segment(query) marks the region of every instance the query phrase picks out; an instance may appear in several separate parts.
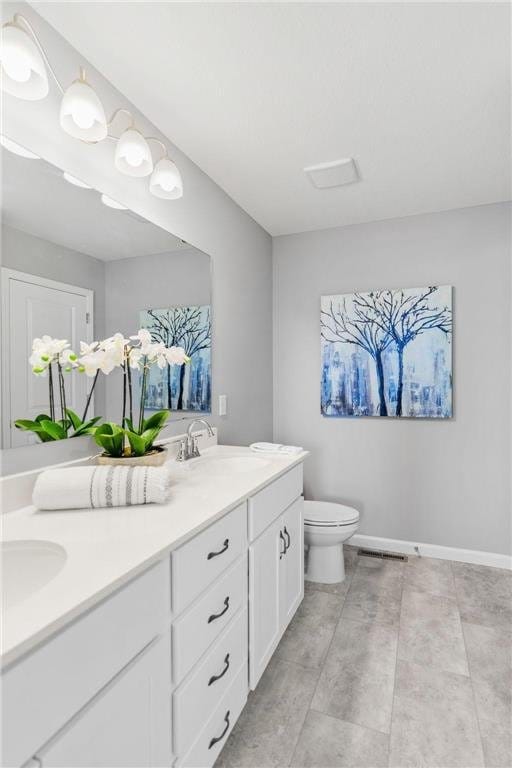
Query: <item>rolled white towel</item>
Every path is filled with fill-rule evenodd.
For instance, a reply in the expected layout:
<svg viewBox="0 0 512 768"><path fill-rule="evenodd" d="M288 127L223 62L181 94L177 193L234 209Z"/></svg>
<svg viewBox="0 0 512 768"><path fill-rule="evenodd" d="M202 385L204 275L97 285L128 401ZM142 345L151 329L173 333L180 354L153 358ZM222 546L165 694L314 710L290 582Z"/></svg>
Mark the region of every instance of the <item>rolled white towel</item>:
<svg viewBox="0 0 512 768"><path fill-rule="evenodd" d="M126 506L150 503L163 503L168 499L170 487L170 471L164 467L157 468L141 466L129 467L104 465L106 466L89 466L48 470L39 474L34 487L32 498L34 506L41 510L71 509Z"/></svg>
<svg viewBox="0 0 512 768"><path fill-rule="evenodd" d="M257 442L250 445L251 450L262 453L273 453L289 455L299 454L303 451L303 447L263 442Z"/></svg>

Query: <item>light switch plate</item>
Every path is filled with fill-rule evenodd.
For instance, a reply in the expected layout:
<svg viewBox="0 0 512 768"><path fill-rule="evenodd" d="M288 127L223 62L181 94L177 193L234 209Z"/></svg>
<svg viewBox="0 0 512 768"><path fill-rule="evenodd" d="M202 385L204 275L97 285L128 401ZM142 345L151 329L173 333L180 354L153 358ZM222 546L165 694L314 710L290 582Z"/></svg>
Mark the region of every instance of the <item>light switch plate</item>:
<svg viewBox="0 0 512 768"><path fill-rule="evenodd" d="M221 416L225 416L227 413L227 395L219 395L218 402L218 415Z"/></svg>

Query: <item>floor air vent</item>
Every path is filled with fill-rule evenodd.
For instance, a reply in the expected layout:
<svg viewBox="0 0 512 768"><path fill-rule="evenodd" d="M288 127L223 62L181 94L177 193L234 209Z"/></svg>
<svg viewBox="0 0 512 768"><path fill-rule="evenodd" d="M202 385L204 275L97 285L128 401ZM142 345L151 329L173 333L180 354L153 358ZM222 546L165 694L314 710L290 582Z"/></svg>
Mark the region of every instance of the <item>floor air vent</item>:
<svg viewBox="0 0 512 768"><path fill-rule="evenodd" d="M397 553L367 549L358 549L358 556L370 557L389 560L408 561L408 557L405 555Z"/></svg>

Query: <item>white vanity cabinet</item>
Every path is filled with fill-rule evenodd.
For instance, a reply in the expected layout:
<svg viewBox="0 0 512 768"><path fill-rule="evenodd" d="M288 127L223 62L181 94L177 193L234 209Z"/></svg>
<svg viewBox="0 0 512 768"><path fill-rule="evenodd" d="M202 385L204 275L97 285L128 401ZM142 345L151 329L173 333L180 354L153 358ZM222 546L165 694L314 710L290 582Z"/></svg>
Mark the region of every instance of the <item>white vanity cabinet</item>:
<svg viewBox="0 0 512 768"><path fill-rule="evenodd" d="M3 671L1 680L2 706L2 768L16 768L38 753L52 739L112 681L121 679L120 673L146 648L160 635L167 637L167 654L170 655L168 626L170 618L170 570L167 559L151 567L92 608L19 661ZM124 713L115 708L108 715L114 727L123 729ZM162 711L168 710L171 677L167 677L167 690L158 705ZM163 679L169 675L169 663L163 670ZM73 768L74 764L70 759L67 768ZM166 737L165 731L162 736L165 749ZM49 756L45 764L50 765Z"/></svg>
<svg viewBox="0 0 512 768"><path fill-rule="evenodd" d="M173 590L173 610L179 613L172 617L172 675L175 688L173 694L173 747L179 768L208 768L213 765L246 701L248 693L248 659L247 612L248 590L247 545L247 503L244 502L172 554Z"/></svg>
<svg viewBox="0 0 512 768"><path fill-rule="evenodd" d="M304 596L304 538L303 515L303 496L290 505L281 518L285 546L284 553L280 555L279 585L280 601L280 623L282 631L288 626Z"/></svg>
<svg viewBox="0 0 512 768"><path fill-rule="evenodd" d="M250 687L254 689L303 596L303 523L302 466L300 462L283 473L177 547L161 555L161 559L102 600L9 667L2 673L2 768L176 768L212 768L245 705Z"/></svg>
<svg viewBox="0 0 512 768"><path fill-rule="evenodd" d="M249 545L249 664L251 689L255 688L285 630L303 598L304 592L304 559L302 467L298 465L284 476L268 486L249 500L249 530L255 534L260 531L262 519L268 523L269 517L273 520L264 531L259 533Z"/></svg>
<svg viewBox="0 0 512 768"><path fill-rule="evenodd" d="M171 753L171 701L169 693L170 667L170 649L168 634L153 643L145 650L103 690L48 744L35 754L34 763L42 768L144 768L169 768Z"/></svg>

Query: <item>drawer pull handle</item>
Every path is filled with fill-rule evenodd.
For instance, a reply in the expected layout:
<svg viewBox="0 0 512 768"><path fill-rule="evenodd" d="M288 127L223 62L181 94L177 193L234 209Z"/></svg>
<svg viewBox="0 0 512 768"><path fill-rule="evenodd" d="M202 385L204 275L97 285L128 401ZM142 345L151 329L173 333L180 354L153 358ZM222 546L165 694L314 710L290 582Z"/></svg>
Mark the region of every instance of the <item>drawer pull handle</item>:
<svg viewBox="0 0 512 768"><path fill-rule="evenodd" d="M223 739L227 732L230 726L230 711L228 710L224 718L226 724L220 736L212 738L209 744L208 749L210 749L217 743Z"/></svg>
<svg viewBox="0 0 512 768"><path fill-rule="evenodd" d="M219 613L210 615L208 619L208 624L224 615L229 608L229 596L227 596L224 601L224 609Z"/></svg>
<svg viewBox="0 0 512 768"><path fill-rule="evenodd" d="M224 541L223 546L219 551L215 552L210 552L207 556L207 560L209 560L224 553L228 548L229 546L229 540L228 538Z"/></svg>
<svg viewBox="0 0 512 768"><path fill-rule="evenodd" d="M284 533L287 537L288 538L288 542L286 546L285 544L285 554L287 551L290 547L291 543L291 539L290 535L287 530L286 525L284 528Z"/></svg>
<svg viewBox="0 0 512 768"><path fill-rule="evenodd" d="M214 675L209 679L208 686L212 685L212 684L220 679L225 675L229 668L230 664L229 657L230 659L230 654L228 653L225 657L224 662L225 666L221 673L217 675Z"/></svg>
<svg viewBox="0 0 512 768"><path fill-rule="evenodd" d="M287 549L286 542L285 538L284 538L282 530L281 532L280 530L279 535L280 540L282 540L284 547L284 549L279 553L280 559L282 558L284 554L286 554Z"/></svg>

